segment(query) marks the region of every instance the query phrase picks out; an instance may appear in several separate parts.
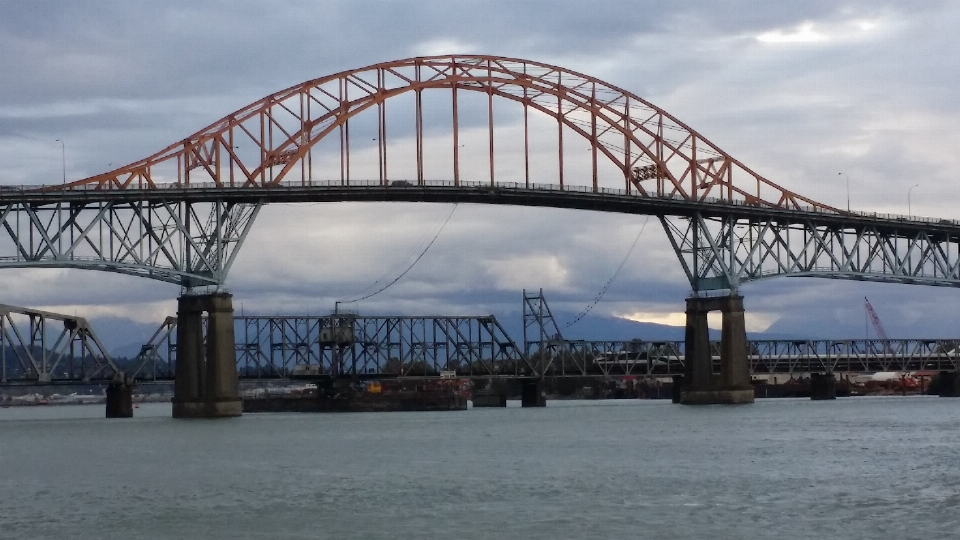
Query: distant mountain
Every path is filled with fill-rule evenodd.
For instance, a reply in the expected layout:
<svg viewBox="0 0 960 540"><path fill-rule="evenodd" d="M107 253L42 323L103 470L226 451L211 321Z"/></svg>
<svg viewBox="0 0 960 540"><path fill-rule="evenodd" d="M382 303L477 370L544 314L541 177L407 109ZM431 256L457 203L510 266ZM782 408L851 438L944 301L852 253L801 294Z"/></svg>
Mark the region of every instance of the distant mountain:
<svg viewBox="0 0 960 540"><path fill-rule="evenodd" d="M639 339L645 341L683 341L685 332L684 327L632 321L627 319L602 315L588 315L572 326L564 327L567 321L573 321L578 314L572 312L554 311L554 316L562 336L567 339L595 341L606 341ZM497 319L512 338L518 343L523 341L523 329L522 314L518 312L497 314ZM710 330L711 339L719 339L719 331Z"/></svg>

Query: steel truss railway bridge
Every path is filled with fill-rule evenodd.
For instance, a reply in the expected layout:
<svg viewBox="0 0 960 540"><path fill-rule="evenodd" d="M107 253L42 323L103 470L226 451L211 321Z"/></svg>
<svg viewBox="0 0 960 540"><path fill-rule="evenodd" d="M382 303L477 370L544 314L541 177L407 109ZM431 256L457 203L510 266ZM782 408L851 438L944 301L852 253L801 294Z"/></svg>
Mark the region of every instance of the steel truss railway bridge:
<svg viewBox="0 0 960 540"><path fill-rule="evenodd" d="M657 216L691 286L685 344L686 402L735 402L747 400L749 378L740 284L778 276L804 276L955 287L960 285L960 222L845 211L812 200L766 179L663 110L629 92L584 74L529 60L473 55L411 58L333 74L280 91L239 110L147 158L86 179L62 185L5 187L0 195L0 268L51 267L103 270L166 281L183 287L178 311L176 416L237 414L232 303L223 286L238 251L263 205L281 202L370 201L469 203L550 207ZM719 373L714 368L705 317L714 309L724 313Z"/></svg>
<svg viewBox="0 0 960 540"><path fill-rule="evenodd" d="M239 380L307 380L323 376L344 376L358 379L392 377L527 378L539 373L546 377L671 377L685 374L685 340L654 341L634 340L589 341L564 339L551 316L535 311L546 304L541 295L525 295L525 330L522 342L511 337L495 316L420 317L412 316L363 316L349 312L320 316L234 316L235 354ZM108 381L121 372L139 382L175 380L177 359L177 317L168 317L133 359L112 359L85 318L0 304L0 385L51 384L72 384ZM747 361L752 375L779 374L802 375L814 372L855 373L937 371L956 371L960 366L960 339L851 339L847 340L750 340L747 346ZM720 356L720 341L710 341L712 362L718 367Z"/></svg>

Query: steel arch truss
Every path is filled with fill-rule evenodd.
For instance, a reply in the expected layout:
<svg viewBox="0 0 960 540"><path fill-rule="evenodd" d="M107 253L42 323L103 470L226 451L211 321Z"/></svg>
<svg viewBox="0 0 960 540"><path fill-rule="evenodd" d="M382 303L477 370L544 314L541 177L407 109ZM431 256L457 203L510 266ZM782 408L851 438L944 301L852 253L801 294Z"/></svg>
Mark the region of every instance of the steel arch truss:
<svg viewBox="0 0 960 540"><path fill-rule="evenodd" d="M695 291L737 288L741 283L767 276L798 275L936 285L960 286L957 224L867 215L841 211L799 195L765 179L666 112L631 93L584 74L543 63L495 56L454 55L413 58L381 63L308 81L265 97L143 160L70 184L18 190L14 195L33 201L90 200L91 204L8 203L0 208L6 234L0 241L0 266L63 266L101 269L155 278L188 286L222 284L235 252L259 206L247 206L251 200L281 201L299 188L298 200L405 200L427 202L457 202L485 191L486 203L571 207L659 215ZM235 197L242 204L215 203L209 214L192 213L189 203L109 203L113 200L159 200L174 192L183 200ZM517 113L499 122L523 137L498 137L494 104L506 102ZM531 113L556 124L557 132L534 125L540 151L530 152ZM461 145L461 125L469 120L483 144ZM427 149L433 143L443 151L427 179L425 164ZM414 176L398 177L400 154L416 159ZM444 124L442 137L431 139L424 117ZM547 171L549 183L531 182L531 171ZM569 135L589 145L572 152ZM504 168L508 156L523 156L523 161ZM468 170L482 180L460 178ZM564 201L556 194L576 194Z"/></svg>
<svg viewBox="0 0 960 540"><path fill-rule="evenodd" d="M33 202L21 199L0 204L0 268L31 267L61 267L101 270L152 278L189 287L208 285L217 286L224 282L228 270L261 205L226 202L141 201L135 200L53 201Z"/></svg>
<svg viewBox="0 0 960 540"><path fill-rule="evenodd" d="M862 223L839 223L834 220L821 221L813 214L770 219L746 218L731 214L710 217L698 212L689 217L675 218L659 217L694 291L725 289L736 290L741 283L776 276L802 276L960 287L960 239L955 232L940 231L934 226L898 226L890 221L866 220Z"/></svg>
<svg viewBox="0 0 960 540"><path fill-rule="evenodd" d="M351 182L351 141L355 150L363 143L350 133L350 120L365 111L376 111L376 135L379 181L386 185L392 174L388 157L387 103L394 97L414 93L410 124L399 131L414 133L418 183L424 182L424 91L450 91L452 127L452 180L458 183L461 170L458 97L463 91L487 95L486 113L489 129L489 148L483 149L483 160L489 159L490 183L495 184L494 99L511 101L522 106L523 146L509 150L525 155L526 181L530 182L529 113L546 115L557 122L558 154L552 160L559 165L558 184L564 185L564 130L590 143L592 168L592 191L598 191L598 159L608 159L620 172L624 188L641 196L677 198L689 201L713 200L774 208L812 208L833 212L837 210L784 189L754 172L669 114L636 95L589 76L544 63L495 56L457 55L414 58L387 62L315 79L265 97L143 160L57 189L154 189L169 181L181 186L212 182L220 186L261 187L296 178L310 185L319 162L312 149L320 140L332 140L339 149L334 171L345 186Z"/></svg>

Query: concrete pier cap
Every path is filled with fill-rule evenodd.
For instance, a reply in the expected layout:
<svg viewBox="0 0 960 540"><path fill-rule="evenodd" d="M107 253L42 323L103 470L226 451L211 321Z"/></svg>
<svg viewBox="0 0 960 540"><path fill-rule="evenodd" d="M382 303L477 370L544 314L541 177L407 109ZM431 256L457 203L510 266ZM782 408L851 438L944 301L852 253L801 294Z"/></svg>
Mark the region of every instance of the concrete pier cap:
<svg viewBox="0 0 960 540"><path fill-rule="evenodd" d="M690 296L686 301L685 358L685 373L679 399L680 404L741 404L754 402L754 391L750 379L747 351L743 297L732 290L729 294L718 296ZM710 342L706 315L711 311L721 311L722 323L719 357L719 373L714 373L714 357Z"/></svg>

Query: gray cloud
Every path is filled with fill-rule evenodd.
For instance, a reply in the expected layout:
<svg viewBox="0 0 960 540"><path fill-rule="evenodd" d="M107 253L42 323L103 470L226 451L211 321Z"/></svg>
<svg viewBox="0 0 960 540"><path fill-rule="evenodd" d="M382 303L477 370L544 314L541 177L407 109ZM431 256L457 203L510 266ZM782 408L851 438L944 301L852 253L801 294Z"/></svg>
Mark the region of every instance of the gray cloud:
<svg viewBox="0 0 960 540"><path fill-rule="evenodd" d="M960 186L958 80L956 29L960 11L953 2L837 1L797 2L573 2L6 2L0 9L0 183L48 183L61 178L59 137L67 141L68 177L79 178L146 156L264 95L318 76L439 48L531 58L585 72L632 91L662 107L768 178L828 204L844 205L847 192L838 172L849 174L853 209L906 212L906 190L913 184L913 213L958 218L960 213L952 203ZM520 287L544 287L557 309L575 313L592 300L622 260L640 225L636 217L537 209L462 206L425 258L398 284L360 306L376 312L485 312L517 310ZM238 259L228 284L246 310L319 311L380 279L392 280L430 239L447 211L446 205L343 205L266 208ZM778 279L744 286L748 307L778 332L820 335L862 331L862 296L870 296L891 332L951 331L957 318L949 290L803 279ZM9 270L0 286L3 301L130 317L142 302L152 314L171 310L177 287L93 272ZM680 311L687 287L658 223L651 222L621 275L596 309L599 314ZM805 32L817 39L790 42ZM443 126L440 113L430 125Z"/></svg>

